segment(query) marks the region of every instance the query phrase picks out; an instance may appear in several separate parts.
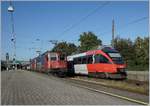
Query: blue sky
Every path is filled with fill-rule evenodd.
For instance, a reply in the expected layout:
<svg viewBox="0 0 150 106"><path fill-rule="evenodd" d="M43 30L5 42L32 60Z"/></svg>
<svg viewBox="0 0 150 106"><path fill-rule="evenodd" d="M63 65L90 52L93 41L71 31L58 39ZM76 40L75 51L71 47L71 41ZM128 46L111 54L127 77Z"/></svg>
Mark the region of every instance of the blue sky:
<svg viewBox="0 0 150 106"><path fill-rule="evenodd" d="M16 48L17 59L23 59L27 60L36 56L35 49L28 49L31 48L41 48L42 52L51 49L54 45L47 41L52 40L65 41L74 43L77 45L79 45L78 39L80 34L84 32L91 31L93 32L102 40L103 44L110 44L111 39L111 35L112 19L115 18L116 33L114 33L122 38L129 38L133 40L138 36L144 37L148 35L148 18L141 21L136 22L133 24L128 24L144 17L148 17L148 2L136 1L131 2L129 1L122 2L120 1L114 1L110 2L102 8L100 7L106 2L98 1L93 2L91 1L86 2L76 1L77 2L69 1L64 2L56 1L37 1L14 1L13 4L15 8L14 16L15 30L17 41L16 45L17 49ZM9 7L9 2L6 1L1 3L2 15L1 13L2 23L2 51L1 55L4 60L6 52L9 52L10 56L12 56L12 51L11 32L10 15L7 11L8 5ZM96 9L98 10L83 20L82 19L92 12L92 11ZM63 32L76 23L75 27L64 33ZM36 41L36 39L40 39L40 41Z"/></svg>

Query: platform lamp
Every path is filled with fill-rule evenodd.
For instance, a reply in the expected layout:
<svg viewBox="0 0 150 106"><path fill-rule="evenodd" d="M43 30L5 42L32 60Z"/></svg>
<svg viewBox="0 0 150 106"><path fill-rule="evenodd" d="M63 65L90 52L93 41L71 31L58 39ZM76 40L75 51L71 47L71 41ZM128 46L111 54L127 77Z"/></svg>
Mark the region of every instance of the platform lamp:
<svg viewBox="0 0 150 106"><path fill-rule="evenodd" d="M10 4L8 8L8 12L14 12L14 8L10 2Z"/></svg>
<svg viewBox="0 0 150 106"><path fill-rule="evenodd" d="M16 66L16 64L15 59L16 61L15 57L16 59L16 41L15 36L14 25L14 21L13 17L14 7L12 6L12 2L10 0L10 4L8 8L8 12L9 12L11 16L11 20L12 30L12 37L11 41L13 42L14 46L14 52L13 57L14 69L18 68Z"/></svg>

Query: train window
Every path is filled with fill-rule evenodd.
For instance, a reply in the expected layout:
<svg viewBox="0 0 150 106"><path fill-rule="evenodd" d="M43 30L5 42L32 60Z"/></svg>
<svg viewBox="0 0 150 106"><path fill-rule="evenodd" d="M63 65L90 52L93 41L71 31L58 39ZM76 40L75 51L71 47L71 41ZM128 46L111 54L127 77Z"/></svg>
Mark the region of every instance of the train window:
<svg viewBox="0 0 150 106"><path fill-rule="evenodd" d="M56 60L56 57L51 57L51 60Z"/></svg>
<svg viewBox="0 0 150 106"><path fill-rule="evenodd" d="M92 55L89 55L87 58L87 62L88 64L92 64L93 63L93 59Z"/></svg>
<svg viewBox="0 0 150 106"><path fill-rule="evenodd" d="M65 60L65 56L64 55L60 55L60 60Z"/></svg>
<svg viewBox="0 0 150 106"><path fill-rule="evenodd" d="M73 62L74 60L74 64L77 64L77 58L74 58Z"/></svg>
<svg viewBox="0 0 150 106"><path fill-rule="evenodd" d="M109 60L105 57L102 55L98 54L96 55L95 56L95 63L109 63Z"/></svg>
<svg viewBox="0 0 150 106"><path fill-rule="evenodd" d="M95 55L95 63L100 63L100 55Z"/></svg>
<svg viewBox="0 0 150 106"><path fill-rule="evenodd" d="M100 63L109 63L109 60L105 57L101 55L100 59Z"/></svg>
<svg viewBox="0 0 150 106"><path fill-rule="evenodd" d="M86 56L85 56L83 57L82 58L82 64L86 64Z"/></svg>
<svg viewBox="0 0 150 106"><path fill-rule="evenodd" d="M78 59L78 60L77 64L81 64L82 63L81 58L80 56Z"/></svg>
<svg viewBox="0 0 150 106"><path fill-rule="evenodd" d="M106 47L101 50L104 51L106 53L114 53L118 52L118 51L111 47Z"/></svg>

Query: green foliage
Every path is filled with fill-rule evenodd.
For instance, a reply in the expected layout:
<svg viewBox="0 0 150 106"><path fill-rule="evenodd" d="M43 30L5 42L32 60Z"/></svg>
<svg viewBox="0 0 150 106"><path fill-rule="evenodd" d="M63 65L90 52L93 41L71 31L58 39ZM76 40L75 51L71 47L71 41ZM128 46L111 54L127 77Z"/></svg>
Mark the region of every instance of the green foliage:
<svg viewBox="0 0 150 106"><path fill-rule="evenodd" d="M136 38L134 42L133 42L129 39L125 39L117 37L116 37L114 41L114 46L121 54L124 58L124 59L127 64L129 70L148 70L149 62L149 37L146 37L143 39L139 37Z"/></svg>
<svg viewBox="0 0 150 106"><path fill-rule="evenodd" d="M133 61L130 60L134 59L134 51L133 42L129 39L125 39L117 37L118 38L115 38L114 42L114 46L121 54L124 58L125 62L129 64L134 64Z"/></svg>
<svg viewBox="0 0 150 106"><path fill-rule="evenodd" d="M80 40L80 44L79 48L81 52L82 52L93 49L93 48L98 46L102 44L102 41L99 39L97 37L93 32L84 32L80 35L79 42Z"/></svg>
<svg viewBox="0 0 150 106"><path fill-rule="evenodd" d="M70 55L74 52L77 51L77 48L75 44L71 43L63 42L61 42L57 44L52 50L54 52L60 52L66 55Z"/></svg>
<svg viewBox="0 0 150 106"><path fill-rule="evenodd" d="M136 38L134 46L135 48L135 64L139 66L146 67L148 68L149 62L149 39L150 38L146 37L143 39L139 37L137 37L137 40Z"/></svg>
<svg viewBox="0 0 150 106"><path fill-rule="evenodd" d="M117 36L114 40L114 47L120 52L123 57L125 62L126 62L128 69L129 70L148 70L149 66L149 37L141 38L142 37L138 37L134 40L136 41L131 41L131 39L126 39L118 37ZM61 42L56 45L52 50L53 51L58 51L64 53L66 55L71 55L73 53L84 52L88 50L95 49L100 45L102 45L102 41L99 39L97 37L93 32L84 32L80 35L79 42L80 40L80 45L78 47L74 44L73 43Z"/></svg>

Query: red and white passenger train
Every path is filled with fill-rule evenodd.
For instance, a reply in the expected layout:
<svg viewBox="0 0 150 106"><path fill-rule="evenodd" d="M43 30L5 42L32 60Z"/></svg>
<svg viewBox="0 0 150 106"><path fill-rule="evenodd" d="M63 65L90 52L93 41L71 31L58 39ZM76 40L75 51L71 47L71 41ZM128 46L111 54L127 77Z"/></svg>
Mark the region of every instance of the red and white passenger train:
<svg viewBox="0 0 150 106"><path fill-rule="evenodd" d="M78 74L83 74L91 76L99 77L104 78L117 78L122 79L126 78L127 74L126 73L126 65L123 60L123 59L118 51L111 47L107 46L101 46L101 48L97 50L93 50L78 54L69 56L68 55L67 59L69 66L69 68L68 66L70 72Z"/></svg>
<svg viewBox="0 0 150 106"><path fill-rule="evenodd" d="M118 51L113 48L109 46L101 46L99 49L95 50L88 51L83 53L75 54L76 55L67 56L67 58L63 55L61 53L53 52L48 51L41 55L31 60L31 69L33 70L45 72L47 73L52 72L56 73L60 72L69 75L79 74L91 76L105 78L112 78L125 79L127 75L126 72L126 65L123 60L123 59Z"/></svg>

